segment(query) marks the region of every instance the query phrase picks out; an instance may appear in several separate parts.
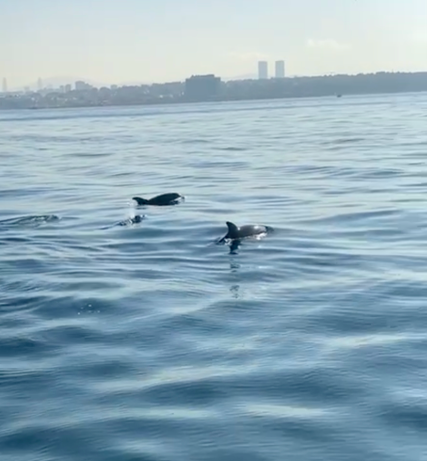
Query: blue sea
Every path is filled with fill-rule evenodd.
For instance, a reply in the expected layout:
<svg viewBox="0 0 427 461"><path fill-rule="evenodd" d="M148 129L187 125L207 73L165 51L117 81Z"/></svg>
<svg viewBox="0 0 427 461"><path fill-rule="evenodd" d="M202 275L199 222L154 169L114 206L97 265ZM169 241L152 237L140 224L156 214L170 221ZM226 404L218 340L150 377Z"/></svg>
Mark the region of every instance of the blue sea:
<svg viewBox="0 0 427 461"><path fill-rule="evenodd" d="M313 461L427 461L427 93L133 107L14 111L0 112L0 461ZM227 232L226 222L270 225L275 231L262 239L243 241L236 251L215 242ZM137 208L133 196L151 197L164 192L178 192L186 197L178 206ZM141 223L131 224L134 214L146 215Z"/></svg>

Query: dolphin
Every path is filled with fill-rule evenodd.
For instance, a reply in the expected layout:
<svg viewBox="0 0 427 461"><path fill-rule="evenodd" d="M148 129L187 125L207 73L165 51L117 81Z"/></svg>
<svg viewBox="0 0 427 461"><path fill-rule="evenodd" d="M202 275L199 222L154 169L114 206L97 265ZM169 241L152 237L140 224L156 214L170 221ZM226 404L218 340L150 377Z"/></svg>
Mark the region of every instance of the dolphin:
<svg viewBox="0 0 427 461"><path fill-rule="evenodd" d="M160 206L164 206L175 205L179 203L179 201L184 199L184 197L177 193L166 193L154 197L150 199L146 199L139 197L131 198L137 202L138 206L145 205Z"/></svg>
<svg viewBox="0 0 427 461"><path fill-rule="evenodd" d="M244 238L265 236L268 233L273 231L272 227L261 225L244 225L240 227L233 223L227 221L226 224L228 228L228 232L225 236L218 240L218 244L226 241L227 239L233 241L239 241Z"/></svg>
<svg viewBox="0 0 427 461"><path fill-rule="evenodd" d="M25 216L13 218L8 218L0 221L0 226L6 225L15 226L21 226L30 225L39 226L43 224L58 221L61 219L56 215L28 215L30 216Z"/></svg>
<svg viewBox="0 0 427 461"><path fill-rule="evenodd" d="M145 215L136 215L132 218L130 218L124 221L119 222L118 225L121 226L125 226L130 224L134 224L141 223L143 219L147 218L146 217Z"/></svg>
<svg viewBox="0 0 427 461"><path fill-rule="evenodd" d="M142 223L143 220L146 219L146 215L136 215L133 217L129 217L128 219L118 222L113 225L106 226L101 229L109 229L116 226L130 226L136 224Z"/></svg>

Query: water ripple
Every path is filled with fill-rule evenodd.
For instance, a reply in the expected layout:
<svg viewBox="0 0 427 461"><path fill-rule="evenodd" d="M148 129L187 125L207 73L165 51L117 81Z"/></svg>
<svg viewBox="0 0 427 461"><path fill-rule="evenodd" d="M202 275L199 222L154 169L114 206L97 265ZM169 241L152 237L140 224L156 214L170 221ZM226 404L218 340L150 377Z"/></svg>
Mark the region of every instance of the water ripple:
<svg viewBox="0 0 427 461"><path fill-rule="evenodd" d="M144 107L5 112L0 115L0 320L0 403L2 410L0 443L1 461L100 460L104 461L167 460L277 461L284 458L311 460L419 460L426 456L427 356L425 267L427 255L427 215L424 208L426 134L422 124L427 99L419 95L356 97ZM276 231L260 241L244 241L235 253L214 242L226 232L225 222L265 224ZM166 192L184 193L187 201L175 207L136 209L130 198ZM138 224L130 221L138 212L147 216Z"/></svg>

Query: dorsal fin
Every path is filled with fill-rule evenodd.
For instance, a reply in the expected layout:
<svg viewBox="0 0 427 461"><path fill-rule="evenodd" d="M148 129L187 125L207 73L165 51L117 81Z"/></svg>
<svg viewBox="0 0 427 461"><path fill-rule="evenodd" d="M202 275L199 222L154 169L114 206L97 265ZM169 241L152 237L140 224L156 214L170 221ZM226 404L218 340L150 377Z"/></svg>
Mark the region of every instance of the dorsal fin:
<svg viewBox="0 0 427 461"><path fill-rule="evenodd" d="M236 238L238 235L238 228L234 223L230 222L227 221L226 224L228 228L228 235L227 233L228 238Z"/></svg>
<svg viewBox="0 0 427 461"><path fill-rule="evenodd" d="M144 205L148 203L148 200L140 197L133 197L132 199L136 201L138 204L139 205Z"/></svg>

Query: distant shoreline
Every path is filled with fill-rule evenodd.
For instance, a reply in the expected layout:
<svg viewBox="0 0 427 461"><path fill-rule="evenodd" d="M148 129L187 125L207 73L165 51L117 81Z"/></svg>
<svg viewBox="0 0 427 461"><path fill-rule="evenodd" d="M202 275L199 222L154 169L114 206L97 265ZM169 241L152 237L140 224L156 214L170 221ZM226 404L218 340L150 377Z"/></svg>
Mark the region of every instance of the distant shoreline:
<svg viewBox="0 0 427 461"><path fill-rule="evenodd" d="M198 101L182 100L166 100L144 103L140 102L134 103L100 104L88 105L87 104L79 105L47 106L43 107L3 108L0 105L0 111L33 111L50 110L55 109L59 110L64 109L79 109L102 108L125 107L150 107L157 106L197 104L233 102L271 101L277 101L291 99L307 99L334 98L342 100L347 97L356 96L383 95L402 94L427 93L427 89L425 90L413 90L385 92L368 92L362 93L358 92L339 95L332 94L328 95L310 95L294 96L272 97L261 97L234 99L199 100Z"/></svg>
<svg viewBox="0 0 427 461"><path fill-rule="evenodd" d="M392 73L380 72L376 74L341 75L314 77L295 77L278 79L229 81L219 83L213 94L208 84L202 83L197 96L191 97L185 82L175 82L163 84L101 88L88 87L76 90L44 90L39 92L13 93L0 94L0 110L30 110L117 107L157 106L181 104L279 100L330 97L344 99L349 96L363 96L379 94L398 94L427 92L427 72L409 73Z"/></svg>

